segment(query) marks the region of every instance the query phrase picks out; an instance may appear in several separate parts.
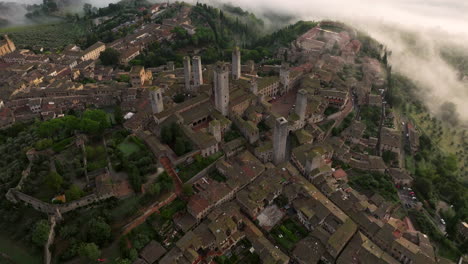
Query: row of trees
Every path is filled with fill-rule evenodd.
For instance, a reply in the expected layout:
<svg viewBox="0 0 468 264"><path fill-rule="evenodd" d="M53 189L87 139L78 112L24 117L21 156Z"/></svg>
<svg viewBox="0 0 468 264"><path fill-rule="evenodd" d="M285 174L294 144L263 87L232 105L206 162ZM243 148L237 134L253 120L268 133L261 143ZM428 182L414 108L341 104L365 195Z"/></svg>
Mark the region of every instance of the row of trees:
<svg viewBox="0 0 468 264"><path fill-rule="evenodd" d="M68 115L64 117L42 122L39 124L38 129L39 135L44 138L61 139L71 136L74 132L78 130L91 135L101 135L105 129L111 126L109 119L105 111L99 110L95 110L87 109L80 118L73 115Z"/></svg>

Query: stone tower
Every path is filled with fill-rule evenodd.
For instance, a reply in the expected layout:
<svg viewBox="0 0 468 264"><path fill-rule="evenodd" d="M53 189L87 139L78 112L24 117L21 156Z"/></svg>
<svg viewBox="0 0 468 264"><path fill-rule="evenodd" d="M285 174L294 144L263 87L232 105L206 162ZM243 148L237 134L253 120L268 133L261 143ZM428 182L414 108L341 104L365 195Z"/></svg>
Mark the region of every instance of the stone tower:
<svg viewBox="0 0 468 264"><path fill-rule="evenodd" d="M275 165L281 164L281 163L285 162L286 158L286 149L288 133L289 133L288 128L288 122L284 117L280 117L276 119L273 135L273 161Z"/></svg>
<svg viewBox="0 0 468 264"><path fill-rule="evenodd" d="M258 95L258 86L257 77L253 77L250 82L250 90L253 94Z"/></svg>
<svg viewBox="0 0 468 264"><path fill-rule="evenodd" d="M313 170L318 168L322 166L323 160L321 156L316 152L313 150L307 153L306 154L306 162L305 171L308 176Z"/></svg>
<svg viewBox="0 0 468 264"><path fill-rule="evenodd" d="M5 40L11 52L15 51L16 49L16 47L14 43L8 36L9 35L4 35Z"/></svg>
<svg viewBox="0 0 468 264"><path fill-rule="evenodd" d="M232 55L232 76L234 80L238 80L241 76L241 53L239 47L235 47L233 50Z"/></svg>
<svg viewBox="0 0 468 264"><path fill-rule="evenodd" d="M16 46L15 45L8 36L9 35L4 35L3 38L3 40L0 39L0 56L2 56L12 52L16 50Z"/></svg>
<svg viewBox="0 0 468 264"><path fill-rule="evenodd" d="M200 56L194 56L192 62L193 60L193 74L194 86L197 88L201 85L203 84L203 71L202 67L201 58Z"/></svg>
<svg viewBox="0 0 468 264"><path fill-rule="evenodd" d="M209 123L209 133L213 135L217 142L221 142L222 138L221 133L221 125L219 121L218 120L214 120Z"/></svg>
<svg viewBox="0 0 468 264"><path fill-rule="evenodd" d="M153 114L159 113L163 111L164 110L163 101L162 89L158 87L154 87L149 90L150 98L151 105Z"/></svg>
<svg viewBox="0 0 468 264"><path fill-rule="evenodd" d="M283 62L280 69L280 81L283 86L283 92L286 93L289 91L290 87L290 68L288 63L284 62Z"/></svg>
<svg viewBox="0 0 468 264"><path fill-rule="evenodd" d="M298 91L296 99L296 104L295 113L300 117L298 118L302 121L306 120L305 119L307 107L307 91L303 89L302 89Z"/></svg>
<svg viewBox="0 0 468 264"><path fill-rule="evenodd" d="M190 61L190 57L186 56L183 59L184 71L185 89L185 91L189 92L191 91L191 87L192 73Z"/></svg>
<svg viewBox="0 0 468 264"><path fill-rule="evenodd" d="M224 63L218 63L214 71L214 84L215 104L215 108L225 116L229 115L228 114L229 96L229 73L228 66Z"/></svg>

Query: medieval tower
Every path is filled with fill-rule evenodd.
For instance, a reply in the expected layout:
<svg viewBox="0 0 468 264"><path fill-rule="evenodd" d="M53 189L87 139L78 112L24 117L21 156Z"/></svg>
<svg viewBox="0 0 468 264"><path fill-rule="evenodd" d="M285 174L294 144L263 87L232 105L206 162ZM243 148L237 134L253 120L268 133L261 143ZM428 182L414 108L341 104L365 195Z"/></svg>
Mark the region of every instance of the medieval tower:
<svg viewBox="0 0 468 264"><path fill-rule="evenodd" d="M253 95L258 95L258 86L257 77L253 77L250 82L250 89L251 93L255 94Z"/></svg>
<svg viewBox="0 0 468 264"><path fill-rule="evenodd" d="M10 39L8 36L9 35L4 35L3 38L3 40L0 40L0 56L2 56L15 51L16 49L16 47L14 43Z"/></svg>
<svg viewBox="0 0 468 264"><path fill-rule="evenodd" d="M273 161L275 165L281 164L281 163L285 162L286 158L286 149L288 133L289 133L288 128L288 122L284 117L280 117L276 119L275 124L273 135Z"/></svg>
<svg viewBox="0 0 468 264"><path fill-rule="evenodd" d="M199 86L203 84L203 71L202 67L201 58L200 56L194 56L192 62L193 60L193 77L194 87L198 88Z"/></svg>
<svg viewBox="0 0 468 264"><path fill-rule="evenodd" d="M232 53L232 76L234 80L238 80L241 76L241 53L239 47L235 47Z"/></svg>
<svg viewBox="0 0 468 264"><path fill-rule="evenodd" d="M224 63L218 63L214 71L214 84L215 104L215 108L225 116L229 115L228 114L229 96L229 73L228 66Z"/></svg>
<svg viewBox="0 0 468 264"><path fill-rule="evenodd" d="M295 112L299 117L299 118L302 123L305 119L307 107L307 91L303 89L302 89L298 91L296 99L296 105Z"/></svg>
<svg viewBox="0 0 468 264"><path fill-rule="evenodd" d="M164 110L163 101L162 89L158 87L154 87L149 90L151 106L153 114L159 113L163 111Z"/></svg>
<svg viewBox="0 0 468 264"><path fill-rule="evenodd" d="M190 57L186 56L183 59L184 71L185 89L185 91L189 92L192 90L191 87L192 73L190 61Z"/></svg>
<svg viewBox="0 0 468 264"><path fill-rule="evenodd" d="M280 69L280 82L283 86L283 93L287 93L289 91L290 87L290 68L288 63L284 62L283 62Z"/></svg>

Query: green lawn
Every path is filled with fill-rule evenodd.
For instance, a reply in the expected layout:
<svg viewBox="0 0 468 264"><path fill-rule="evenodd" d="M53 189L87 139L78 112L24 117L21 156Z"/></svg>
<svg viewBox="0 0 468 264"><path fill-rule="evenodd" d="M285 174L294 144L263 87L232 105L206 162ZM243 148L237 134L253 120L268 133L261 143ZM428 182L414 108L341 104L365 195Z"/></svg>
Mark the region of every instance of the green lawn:
<svg viewBox="0 0 468 264"><path fill-rule="evenodd" d="M125 141L118 145L118 149L126 156L129 156L139 151L140 149L138 145L126 139Z"/></svg>
<svg viewBox="0 0 468 264"><path fill-rule="evenodd" d="M37 253L39 252L32 252L32 250L21 245L16 242L11 240L7 238L0 234L0 252L9 256L15 263L20 264L38 264L42 263L42 256ZM3 262L4 260L0 255L0 263L10 263L8 262Z"/></svg>
<svg viewBox="0 0 468 264"><path fill-rule="evenodd" d="M291 219L287 219L279 225L272 229L271 234L277 243L281 245L285 250L291 251L294 247L296 243L307 235L308 233L307 229L298 223Z"/></svg>
<svg viewBox="0 0 468 264"><path fill-rule="evenodd" d="M185 182L189 180L193 177L198 173L207 167L220 158L223 154L222 152L218 152L218 153L212 155L206 158L202 158L201 156L198 158L191 164L187 166L178 166L177 169L179 169L178 174L182 181Z"/></svg>

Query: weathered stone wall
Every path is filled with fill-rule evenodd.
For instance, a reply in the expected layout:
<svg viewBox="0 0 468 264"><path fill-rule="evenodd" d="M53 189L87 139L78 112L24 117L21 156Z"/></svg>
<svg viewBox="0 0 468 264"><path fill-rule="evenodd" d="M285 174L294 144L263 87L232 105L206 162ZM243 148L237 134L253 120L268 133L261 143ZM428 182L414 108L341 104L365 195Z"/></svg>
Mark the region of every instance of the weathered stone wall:
<svg viewBox="0 0 468 264"><path fill-rule="evenodd" d="M47 242L44 247L44 263L46 264L50 264L51 262L52 257L51 256L50 247L53 243L55 238L55 232L56 220L55 216L51 216L50 218L49 216L50 230Z"/></svg>
<svg viewBox="0 0 468 264"><path fill-rule="evenodd" d="M15 189L10 189L7 194L6 197L8 200L14 203L21 201L31 206L38 211L52 215L56 214L57 210L61 214L69 212L79 208L87 206L93 203L108 199L115 195L112 193L101 195L92 194L84 197L78 200L74 201L64 204L59 204L55 205L44 202L38 199L23 193Z"/></svg>

